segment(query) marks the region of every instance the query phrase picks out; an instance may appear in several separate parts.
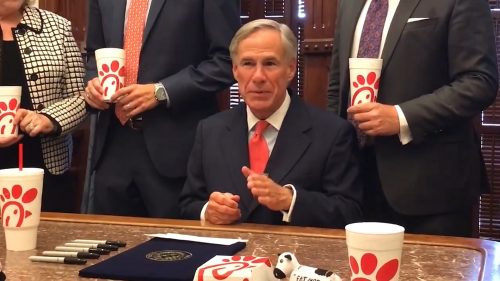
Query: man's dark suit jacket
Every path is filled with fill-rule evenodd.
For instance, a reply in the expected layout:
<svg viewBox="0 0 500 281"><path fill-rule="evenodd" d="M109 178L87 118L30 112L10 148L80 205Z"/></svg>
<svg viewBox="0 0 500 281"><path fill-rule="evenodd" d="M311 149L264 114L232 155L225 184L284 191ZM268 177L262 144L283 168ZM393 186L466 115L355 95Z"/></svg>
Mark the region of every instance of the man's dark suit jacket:
<svg viewBox="0 0 500 281"><path fill-rule="evenodd" d="M481 191L488 187L480 151L480 144L473 126L473 117L493 102L496 95L498 81L496 56L491 16L487 0L401 0L389 29L382 55L383 65L378 100L382 104L399 105L404 113L414 140L403 147L397 136L375 138L375 149L381 184L390 205L399 213L410 215L423 215L451 211L471 203ZM334 47L328 97L330 109L345 117L349 92L348 59L351 54L353 34L365 0L341 0ZM407 22L411 18L429 18L424 20Z"/></svg>
<svg viewBox="0 0 500 281"><path fill-rule="evenodd" d="M293 184L297 191L296 202L292 214L291 225L326 227L343 227L348 223L359 220L361 215L360 206L362 195L362 185L359 178L358 157L354 129L350 124L331 113L306 105L297 97L292 97L291 104L280 130L265 171L273 181L281 185ZM278 211L272 211L266 207L258 204L247 188L247 182L241 171L242 166L249 166L248 153L248 131L246 107L243 103L237 108L217 114L200 122L188 166L188 177L180 198L181 215L185 218L200 219L200 213L210 194L215 191L232 193L241 197L239 205L242 213L241 222L249 222L271 224L282 224L282 214Z"/></svg>
<svg viewBox="0 0 500 281"><path fill-rule="evenodd" d="M142 114L144 127L142 133L144 137L148 152L158 172L163 176L174 178L185 176L188 156L194 140L195 130L198 121L216 112L217 108L215 93L227 87L233 83L228 46L232 37L240 25L240 1L228 0L152 0L143 37L143 44L141 52L138 79L139 84L162 82L168 93L171 105L169 109L160 105L153 109ZM86 79L89 80L97 76L93 52L97 49L105 47L123 48L123 40L126 0L90 0L87 45L89 56ZM100 111L97 123L95 148L92 169L96 167L103 150L109 128L111 118L115 118L113 110Z"/></svg>

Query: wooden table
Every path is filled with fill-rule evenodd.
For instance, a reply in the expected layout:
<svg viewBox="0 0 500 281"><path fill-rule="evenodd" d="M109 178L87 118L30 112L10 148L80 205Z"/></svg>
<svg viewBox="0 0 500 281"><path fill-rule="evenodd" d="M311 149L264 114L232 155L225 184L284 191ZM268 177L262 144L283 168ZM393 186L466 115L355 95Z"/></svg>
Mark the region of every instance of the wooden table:
<svg viewBox="0 0 500 281"><path fill-rule="evenodd" d="M3 230L0 234L0 260L9 281L24 280L93 280L78 277L78 271L85 266L42 263L34 263L28 260L28 256L38 254L45 250L51 250L56 246L77 238L112 240L125 240L128 244L125 250L149 239L143 234L172 232L186 234L219 237L248 239L247 247L238 255L269 256L274 264L279 253L286 251L294 252L301 264L319 267L333 270L345 280L349 280L349 271L344 230L249 224L226 226L203 225L198 221L193 221L73 214L43 213L39 229L37 249L23 252L6 251ZM500 281L500 243L486 240L452 237L405 234L400 280L427 280L431 281L478 280ZM107 258L110 256L101 256L100 260L89 260L86 266Z"/></svg>

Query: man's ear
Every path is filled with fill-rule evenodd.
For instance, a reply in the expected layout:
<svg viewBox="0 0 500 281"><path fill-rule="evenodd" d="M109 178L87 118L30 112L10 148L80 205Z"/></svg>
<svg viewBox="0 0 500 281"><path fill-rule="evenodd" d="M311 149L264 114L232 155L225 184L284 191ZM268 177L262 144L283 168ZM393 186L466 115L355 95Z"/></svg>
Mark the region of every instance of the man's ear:
<svg viewBox="0 0 500 281"><path fill-rule="evenodd" d="M288 67L289 67L288 79L289 83L294 77L297 69L297 60L296 58L292 58L290 62Z"/></svg>
<svg viewBox="0 0 500 281"><path fill-rule="evenodd" d="M233 62L232 67L232 72L235 79L236 79L236 75L238 66L237 64Z"/></svg>

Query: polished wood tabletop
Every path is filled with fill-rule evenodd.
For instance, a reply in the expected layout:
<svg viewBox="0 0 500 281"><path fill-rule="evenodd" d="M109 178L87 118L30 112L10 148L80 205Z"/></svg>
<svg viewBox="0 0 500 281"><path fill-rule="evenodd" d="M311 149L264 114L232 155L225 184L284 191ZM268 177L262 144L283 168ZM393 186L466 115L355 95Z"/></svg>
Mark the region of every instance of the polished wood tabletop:
<svg viewBox="0 0 500 281"><path fill-rule="evenodd" d="M99 260L88 260L87 265L77 265L42 263L36 263L28 260L29 255L35 255L75 239L123 240L128 243L126 248L121 248L118 253L150 239L143 234L159 233L176 233L216 237L248 239L247 247L237 254L270 257L274 265L279 253L287 251L294 252L301 264L333 270L344 280L349 280L349 268L347 260L347 249L345 243L345 234L344 230L302 227L243 224L227 226L215 226L196 221L112 216L54 213L43 213L38 231L38 242L36 250L18 252L6 251L3 230L0 234L0 260L8 281L23 280L98 280L78 277L78 271L86 266L96 263L110 257L103 255ZM427 280L431 281L478 280L500 281L500 243L488 240L452 237L405 234L400 280Z"/></svg>

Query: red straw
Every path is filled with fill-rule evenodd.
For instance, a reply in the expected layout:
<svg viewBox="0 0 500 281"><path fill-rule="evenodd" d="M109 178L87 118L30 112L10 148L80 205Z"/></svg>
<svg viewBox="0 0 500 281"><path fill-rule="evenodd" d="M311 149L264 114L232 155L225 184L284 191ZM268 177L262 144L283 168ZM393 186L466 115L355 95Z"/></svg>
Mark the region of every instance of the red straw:
<svg viewBox="0 0 500 281"><path fill-rule="evenodd" d="M20 143L18 145L18 156L19 170L22 171L23 169L23 145L24 144Z"/></svg>

